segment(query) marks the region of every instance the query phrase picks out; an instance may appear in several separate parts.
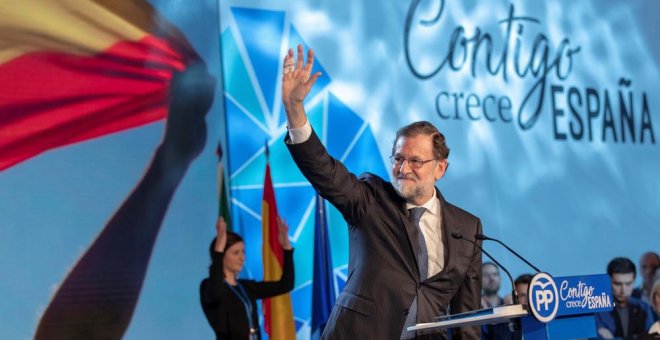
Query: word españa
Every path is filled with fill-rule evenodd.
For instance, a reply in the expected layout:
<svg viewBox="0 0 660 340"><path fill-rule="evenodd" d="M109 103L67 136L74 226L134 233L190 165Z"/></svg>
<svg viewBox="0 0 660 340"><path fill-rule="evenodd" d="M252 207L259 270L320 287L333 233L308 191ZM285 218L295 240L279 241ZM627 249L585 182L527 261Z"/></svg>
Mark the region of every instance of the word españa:
<svg viewBox="0 0 660 340"><path fill-rule="evenodd" d="M579 281L577 287L568 287L568 281L563 281L560 286L560 296L562 301L566 301L566 308L586 308L593 309L608 308L612 306L609 295L603 292L601 295L593 295L594 291L594 286L588 286L581 281Z"/></svg>
<svg viewBox="0 0 660 340"><path fill-rule="evenodd" d="M422 57L417 62L412 53L422 51L413 35L413 22L421 25L424 32L433 29L442 30L440 22L446 2L442 0L435 16L429 20L413 20L420 8L420 0L412 0L405 23L404 42L406 61L409 69L414 76L423 80L431 79L445 68L456 73L468 68L472 77L477 78L477 70L483 70L491 76L500 77L506 83L513 75L519 79L531 78L531 83L520 103L516 103L506 94L481 94L470 92L453 92L442 90L435 96L435 108L439 118L444 119L514 123L522 130L531 129L539 119L546 101L550 101L550 110L552 114L553 137L557 140L595 141L599 135L601 141L644 143L648 142L655 144L652 116L646 93L637 95L627 88L621 88L614 95L606 89L601 91L591 88L582 90L576 87L565 88L561 83L569 78L575 64L575 55L582 49L565 37L555 46L550 46L550 39L540 32L536 34L528 53L524 53L523 31L534 29L541 21L533 17L516 15L513 4L509 6L508 17L499 21L505 33L500 49L494 44L493 35L476 26L469 36L464 27L459 25L453 29L446 51L439 53L440 59L435 63L429 62L430 58ZM620 86L630 87L631 81L621 79ZM557 83L548 81L548 76L553 76Z"/></svg>
<svg viewBox="0 0 660 340"><path fill-rule="evenodd" d="M645 143L645 136L649 136L650 143L655 144L655 140L651 116L646 92L642 93L640 101L634 101L633 92L622 89L611 96L607 89L600 94L596 89L588 88L582 93L577 87L571 87L565 90L563 86L553 85L551 89L551 96L554 136L555 140L565 140L569 137L575 140L581 140L585 138L589 141L593 141L595 133L599 132L601 141L626 142L628 137L632 143L638 142ZM619 84L631 84L623 79Z"/></svg>

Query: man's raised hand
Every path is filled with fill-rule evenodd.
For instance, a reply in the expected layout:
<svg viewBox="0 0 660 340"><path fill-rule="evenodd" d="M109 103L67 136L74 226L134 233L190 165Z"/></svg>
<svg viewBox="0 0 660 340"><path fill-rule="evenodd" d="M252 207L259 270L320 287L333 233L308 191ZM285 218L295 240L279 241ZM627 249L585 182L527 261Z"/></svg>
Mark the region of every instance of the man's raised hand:
<svg viewBox="0 0 660 340"><path fill-rule="evenodd" d="M311 73L314 62L314 53L312 49L309 49L306 63L303 64L303 49L302 45L297 45L297 60L294 60L294 55L293 48L289 50L283 61L282 92L282 99L287 115L288 122L290 128L298 128L305 124L307 120L303 105L303 101L310 91L317 79L321 76L321 72L317 72L312 75Z"/></svg>

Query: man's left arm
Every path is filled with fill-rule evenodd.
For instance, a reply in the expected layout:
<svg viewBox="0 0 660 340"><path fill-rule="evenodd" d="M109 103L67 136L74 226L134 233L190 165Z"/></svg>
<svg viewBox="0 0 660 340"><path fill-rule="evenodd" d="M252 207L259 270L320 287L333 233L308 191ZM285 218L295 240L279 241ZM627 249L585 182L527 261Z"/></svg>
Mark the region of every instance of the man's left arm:
<svg viewBox="0 0 660 340"><path fill-rule="evenodd" d="M482 254L480 249L475 246L473 248L471 261L462 284L450 302L450 313L455 314L480 309L481 295L481 274ZM452 338L457 339L481 339L481 331L479 326L463 327L459 329L455 329ZM477 224L475 234L482 234L482 226L480 220L477 220ZM483 241L475 240L480 247Z"/></svg>

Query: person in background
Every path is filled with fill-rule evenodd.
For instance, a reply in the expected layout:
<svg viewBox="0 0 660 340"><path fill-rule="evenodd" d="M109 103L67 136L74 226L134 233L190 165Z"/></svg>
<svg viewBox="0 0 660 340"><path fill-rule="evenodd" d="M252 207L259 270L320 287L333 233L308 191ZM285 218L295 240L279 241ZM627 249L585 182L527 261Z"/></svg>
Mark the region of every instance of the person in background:
<svg viewBox="0 0 660 340"><path fill-rule="evenodd" d="M631 296L636 274L636 269L634 264L630 259L622 257L617 257L609 262L607 268L607 272L611 280L612 294L615 302L613 310L609 312L602 312L595 315L597 330L599 338L605 339L634 337L648 334L653 322L653 313L649 305L645 302Z"/></svg>
<svg viewBox="0 0 660 340"><path fill-rule="evenodd" d="M659 287L658 286L658 282L660 282L660 267L657 267L653 276L653 281L654 283L650 293L649 300L653 310L654 310L655 316L656 321L660 320L660 294L658 291Z"/></svg>
<svg viewBox="0 0 660 340"><path fill-rule="evenodd" d="M652 287L651 292L649 298L652 303L651 306L654 311L655 315L655 320L656 320L649 331L650 334L654 334L660 337L660 323L659 319L660 313L660 280L656 280ZM660 271L660 267L657 271L656 272Z"/></svg>
<svg viewBox="0 0 660 340"><path fill-rule="evenodd" d="M481 304L482 308L493 308L502 305L504 302L503 298L498 294L501 284L501 279L499 267L492 262L486 262L482 264L482 295Z"/></svg>
<svg viewBox="0 0 660 340"><path fill-rule="evenodd" d="M518 296L518 303L524 306L528 306L528 289L532 279L534 275L528 274L521 274L515 279L514 284L516 292ZM504 299L504 305L513 304L513 300L511 294L508 294Z"/></svg>
<svg viewBox="0 0 660 340"><path fill-rule="evenodd" d="M519 303L524 306L528 306L528 289L532 279L534 275L528 274L522 274L516 278L514 283L517 294L518 295Z"/></svg>
<svg viewBox="0 0 660 340"><path fill-rule="evenodd" d="M639 261L640 271L640 275L642 279L641 285L633 290L632 297L640 299L648 303L652 303L649 299L649 295L653 284L654 284L654 273L656 268L660 267L660 258L658 254L654 252L650 251L645 253L641 256Z"/></svg>
<svg viewBox="0 0 660 340"><path fill-rule="evenodd" d="M270 282L238 279L238 274L242 271L245 261L245 245L243 239L236 233L228 231L224 220L221 216L216 223L217 236L210 245L210 253L212 262L209 268L209 277L202 281L200 287L200 298L203 310L208 321L216 335L217 339L240 340L256 340L261 339L261 333L259 329L256 300L275 296L289 292L294 288L294 275L293 252L288 236L288 227L278 216L279 235L278 239L284 250L284 259L282 275L280 280Z"/></svg>
<svg viewBox="0 0 660 340"><path fill-rule="evenodd" d="M522 339L522 332L519 325L513 329L509 323L501 323L497 324L482 325L482 340L518 340ZM515 289L518 296L518 303L524 306L528 306L528 288L533 276L529 274L522 274L515 279L514 284ZM511 294L507 294L503 300L503 305L508 305L513 304L513 299Z"/></svg>

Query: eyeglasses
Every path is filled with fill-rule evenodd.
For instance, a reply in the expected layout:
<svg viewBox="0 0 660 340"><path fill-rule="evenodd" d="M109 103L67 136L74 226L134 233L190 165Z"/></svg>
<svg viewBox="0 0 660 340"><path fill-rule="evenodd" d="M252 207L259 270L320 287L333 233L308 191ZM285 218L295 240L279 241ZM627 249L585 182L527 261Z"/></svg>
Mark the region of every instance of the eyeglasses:
<svg viewBox="0 0 660 340"><path fill-rule="evenodd" d="M424 160L416 159L418 158L407 159L401 156L397 155L391 155L390 158L392 165L398 168L402 166L404 162L407 162L411 168L418 169L422 167L427 163L429 162L436 161L436 159Z"/></svg>

